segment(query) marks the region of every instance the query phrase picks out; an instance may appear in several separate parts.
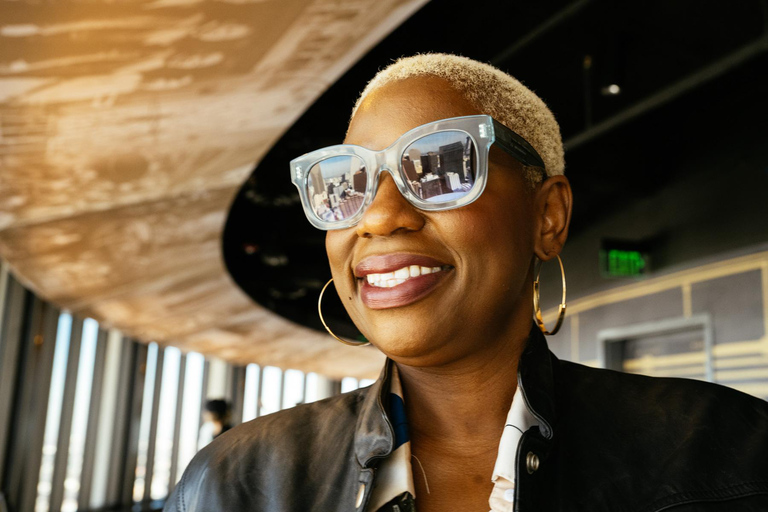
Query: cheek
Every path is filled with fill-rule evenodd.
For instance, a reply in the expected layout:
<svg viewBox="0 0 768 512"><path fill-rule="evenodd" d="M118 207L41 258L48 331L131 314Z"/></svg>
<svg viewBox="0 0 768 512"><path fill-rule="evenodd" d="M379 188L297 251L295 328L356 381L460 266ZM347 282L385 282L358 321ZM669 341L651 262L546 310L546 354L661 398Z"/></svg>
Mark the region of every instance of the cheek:
<svg viewBox="0 0 768 512"><path fill-rule="evenodd" d="M481 202L482 199L463 209L457 210L450 227L445 230L447 236L453 239L457 245L470 249L469 253L482 258L491 257L496 254L505 254L509 256L513 253L525 254L532 253L533 248L532 239L532 229L533 217L527 204L519 204L513 200L497 200Z"/></svg>
<svg viewBox="0 0 768 512"><path fill-rule="evenodd" d="M533 219L532 206L520 190L498 187L487 191L476 202L464 208L451 211L450 222L442 222L442 234L448 246L455 248L457 258L462 262L466 272L465 285L470 289L479 287L498 299L500 294L506 294L512 289L520 289L528 272L533 255Z"/></svg>
<svg viewBox="0 0 768 512"><path fill-rule="evenodd" d="M345 309L353 322L367 338L369 333L365 330L364 314L361 310L362 306L359 301L350 299L354 298L357 292L357 284L351 270L352 257L356 238L355 234L349 230L335 230L326 232L326 249L332 276L334 280L333 284Z"/></svg>
<svg viewBox="0 0 768 512"><path fill-rule="evenodd" d="M334 279L341 279L343 274L342 270L346 267L352 250L349 240L349 236L345 236L345 230L335 230L326 232L326 251L330 266Z"/></svg>
<svg viewBox="0 0 768 512"><path fill-rule="evenodd" d="M528 185L519 169L508 169L492 166L489 170L489 181L485 192L477 202L478 208L482 209L477 215L479 219L487 219L484 224L485 234L493 237L492 243L525 254L527 258L533 256L534 206Z"/></svg>

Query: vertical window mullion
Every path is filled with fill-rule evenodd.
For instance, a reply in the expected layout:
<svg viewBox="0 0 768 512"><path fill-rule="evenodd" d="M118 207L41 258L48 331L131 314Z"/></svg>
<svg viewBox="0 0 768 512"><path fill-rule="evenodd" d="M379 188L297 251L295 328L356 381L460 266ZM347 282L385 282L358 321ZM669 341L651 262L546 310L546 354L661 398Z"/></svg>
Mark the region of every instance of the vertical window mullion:
<svg viewBox="0 0 768 512"><path fill-rule="evenodd" d="M10 425L8 450L5 460L9 469L2 484L7 493L6 498L10 506L19 508L22 499L25 465L27 459L25 451L21 451L21 446L28 447L32 445L32 432L35 419L35 410L33 399L33 385L35 381L35 362L39 355L39 347L35 346L34 340L39 331L42 315L42 303L38 300L28 291L24 289L24 303L20 336L20 349L16 392L12 400L11 409L16 414L11 414L9 419Z"/></svg>
<svg viewBox="0 0 768 512"><path fill-rule="evenodd" d="M118 505L121 501L121 488L123 477L123 471L126 454L126 442L130 410L129 406L131 397L130 389L131 383L133 357L132 344L130 339L123 337L120 341L119 373L114 400L115 407L110 439L113 450L109 459L109 476L104 503L106 507Z"/></svg>
<svg viewBox="0 0 768 512"><path fill-rule="evenodd" d="M131 381L126 419L127 424L125 440L126 454L122 470L122 479L120 489L120 504L127 505L132 503L133 488L135 481L135 475L138 453L138 443L144 383L143 375L146 365L148 350L148 346L131 339L132 350Z"/></svg>
<svg viewBox="0 0 768 512"><path fill-rule="evenodd" d="M73 407L74 413L71 424L71 429L64 485L64 492L61 510L65 512L75 512L78 508L78 502L81 486L85 447L92 390L98 340L99 326L95 320L89 318L84 320L80 345L80 353Z"/></svg>
<svg viewBox="0 0 768 512"><path fill-rule="evenodd" d="M231 414L230 420L232 425L237 425L242 423L243 418L243 412L245 385L245 380L246 366L232 366L231 379L232 383L231 404L230 410Z"/></svg>
<svg viewBox="0 0 768 512"><path fill-rule="evenodd" d="M154 467L156 447L159 410L160 406L160 397L162 386L165 355L165 348L158 346L152 403L150 425L147 449L144 490L143 497L143 502L149 502L151 499L151 489L154 472Z"/></svg>
<svg viewBox="0 0 768 512"><path fill-rule="evenodd" d="M224 394L223 398L231 405L233 401L235 389L234 384L234 371L236 367L232 364L227 362L223 364L225 369L224 376Z"/></svg>
<svg viewBox="0 0 768 512"><path fill-rule="evenodd" d="M171 483L175 485L178 481L181 474L197 451L199 442L200 430L199 422L201 407L201 397L203 393L203 376L205 364L205 358L199 353L190 352L186 357L186 366L184 379L183 408L181 426L178 466L176 480Z"/></svg>
<svg viewBox="0 0 768 512"><path fill-rule="evenodd" d="M265 366L259 366L259 374L256 395L256 417L260 417L262 415L263 401L263 396L264 370Z"/></svg>
<svg viewBox="0 0 768 512"><path fill-rule="evenodd" d="M91 508L91 497L100 414L101 410L100 406L102 400L104 369L106 364L107 332L100 329L98 334L94 364L94 371L90 399L88 418L83 455L83 463L80 481L80 488L78 496L78 510L87 510Z"/></svg>
<svg viewBox="0 0 768 512"><path fill-rule="evenodd" d="M83 508L87 510L105 508L110 502L110 483L112 479L115 454L119 452L115 445L116 440L113 436L118 409L118 397L122 395L119 387L122 383L122 359L124 355L124 340L122 334L113 328L106 335L105 352L103 360L103 369L99 370L102 376L100 396L94 397L98 402L98 416L94 441L93 470L89 483L91 487L88 499L88 506Z"/></svg>
<svg viewBox="0 0 768 512"><path fill-rule="evenodd" d="M280 385L279 402L278 400L279 406L279 410L283 410L285 407L285 401L286 395L285 391L287 386L287 378L288 374L287 370L283 370L282 372Z"/></svg>
<svg viewBox="0 0 768 512"><path fill-rule="evenodd" d="M25 305L27 301L27 294L22 285L10 276L8 277L2 329L0 331L0 485L5 483L6 473L7 451L9 447L13 416L11 412L17 390L17 376L19 372L24 339L23 332Z"/></svg>
<svg viewBox="0 0 768 512"><path fill-rule="evenodd" d="M144 500L145 490L147 483L147 453L149 449L149 443L150 431L152 423L152 415L153 399L153 395L155 388L155 380L157 372L158 352L158 344L153 342L148 345L147 360L143 377L144 383L141 411L138 448L137 461L133 492L133 498L134 502L140 502Z"/></svg>
<svg viewBox="0 0 768 512"><path fill-rule="evenodd" d="M301 393L299 398L300 398L298 403L302 403L301 404L305 403L306 399L306 373L302 371L301 376Z"/></svg>
<svg viewBox="0 0 768 512"><path fill-rule="evenodd" d="M25 424L22 428L28 429L27 443L18 447L23 451L18 457L24 461L17 467L24 467L24 471L19 471L21 494L18 502L11 504L16 510L34 510L40 470L49 397L59 311L51 305L46 304L35 298L38 307L39 315L27 341L31 346L32 352L25 379L30 392L26 397L30 400L21 402L22 407L30 411L32 420L29 424Z"/></svg>
<svg viewBox="0 0 768 512"><path fill-rule="evenodd" d="M5 306L8 296L10 276L7 264L0 260L0 346L2 346L4 339L2 336L5 314ZM0 368L2 364L2 353L0 353Z"/></svg>
<svg viewBox="0 0 768 512"><path fill-rule="evenodd" d="M124 337L123 342L119 384L118 385L117 403L112 440L113 447L106 501L108 506L132 503L132 495L137 459L142 396L147 355L147 346Z"/></svg>
<svg viewBox="0 0 768 512"><path fill-rule="evenodd" d="M53 474L51 485L50 504L50 510L58 511L61 507L64 493L64 482L66 475L73 416L78 371L80 360L83 320L73 317L71 327L69 339L69 353L67 359L66 373L59 425Z"/></svg>
<svg viewBox="0 0 768 512"><path fill-rule="evenodd" d="M181 351L175 347L166 347L164 358L159 413L155 438L154 460L150 492L150 497L153 501L166 498L168 493L172 461L173 439L175 427L175 422L179 372L181 359Z"/></svg>
<svg viewBox="0 0 768 512"><path fill-rule="evenodd" d="M201 401L200 406L200 412L198 426L198 430L202 426L203 422L203 411L205 411L205 406L208 399L208 391L210 375L210 362L207 358L204 362L203 370L202 383Z"/></svg>
<svg viewBox="0 0 768 512"><path fill-rule="evenodd" d="M182 420L184 396L186 370L187 354L182 354L180 359L179 370L179 375L177 389L177 397L173 438L173 444L171 454L171 463L168 488L168 494L171 493L177 480L178 463L180 447L181 424Z"/></svg>

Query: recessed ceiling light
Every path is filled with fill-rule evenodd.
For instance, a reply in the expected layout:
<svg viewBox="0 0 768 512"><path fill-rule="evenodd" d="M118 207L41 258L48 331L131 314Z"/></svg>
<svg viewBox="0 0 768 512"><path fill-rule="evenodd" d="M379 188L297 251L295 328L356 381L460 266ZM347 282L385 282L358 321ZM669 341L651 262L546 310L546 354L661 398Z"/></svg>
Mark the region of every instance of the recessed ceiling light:
<svg viewBox="0 0 768 512"><path fill-rule="evenodd" d="M601 91L603 95L616 95L620 94L621 90L620 86L616 84L612 84L602 88Z"/></svg>

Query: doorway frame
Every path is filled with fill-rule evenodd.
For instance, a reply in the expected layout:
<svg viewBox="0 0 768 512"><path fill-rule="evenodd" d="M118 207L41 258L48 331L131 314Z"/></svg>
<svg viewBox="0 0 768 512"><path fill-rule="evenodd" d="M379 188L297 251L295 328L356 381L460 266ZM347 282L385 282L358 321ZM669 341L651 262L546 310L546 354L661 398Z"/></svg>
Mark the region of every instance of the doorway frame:
<svg viewBox="0 0 768 512"><path fill-rule="evenodd" d="M599 368L609 368L609 363L616 352L617 344L651 335L657 335L672 334L686 331L697 330L702 331L704 336L705 372L705 377L708 382L714 382L713 354L714 340L713 322L710 314L700 314L687 317L682 317L646 322L619 327L603 329L597 332Z"/></svg>

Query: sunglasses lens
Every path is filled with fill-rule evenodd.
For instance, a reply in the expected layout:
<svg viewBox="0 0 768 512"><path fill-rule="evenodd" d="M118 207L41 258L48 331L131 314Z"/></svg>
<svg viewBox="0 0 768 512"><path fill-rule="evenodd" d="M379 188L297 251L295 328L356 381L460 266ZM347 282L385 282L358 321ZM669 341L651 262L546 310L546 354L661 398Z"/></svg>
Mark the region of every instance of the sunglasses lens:
<svg viewBox="0 0 768 512"><path fill-rule="evenodd" d="M345 156L327 158L316 163L310 168L307 190L313 212L319 219L328 222L336 222L345 220L355 215L363 205L368 180L367 171L363 160L357 156Z"/></svg>
<svg viewBox="0 0 768 512"><path fill-rule="evenodd" d="M466 132L452 130L434 133L417 139L406 148L402 156L401 163L408 185L413 193L424 200L433 203L439 203L458 199L466 195L475 183L476 161L476 152L472 140Z"/></svg>

